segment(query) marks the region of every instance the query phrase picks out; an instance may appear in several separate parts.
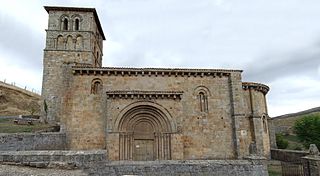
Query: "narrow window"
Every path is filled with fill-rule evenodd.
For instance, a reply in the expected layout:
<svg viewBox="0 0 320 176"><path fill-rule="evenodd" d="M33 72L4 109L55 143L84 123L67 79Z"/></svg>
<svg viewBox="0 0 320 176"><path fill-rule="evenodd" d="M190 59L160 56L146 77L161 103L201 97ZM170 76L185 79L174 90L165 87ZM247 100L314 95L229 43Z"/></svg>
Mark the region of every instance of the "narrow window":
<svg viewBox="0 0 320 176"><path fill-rule="evenodd" d="M94 61L95 61L94 66L96 67L100 66L100 64L99 59L100 61L99 57L99 53L97 50L96 55L96 57Z"/></svg>
<svg viewBox="0 0 320 176"><path fill-rule="evenodd" d="M91 94L99 94L100 93L102 89L102 85L100 80L93 80L91 87Z"/></svg>
<svg viewBox="0 0 320 176"><path fill-rule="evenodd" d="M267 123L267 119L264 115L262 119L263 121L263 127L266 134L268 131Z"/></svg>
<svg viewBox="0 0 320 176"><path fill-rule="evenodd" d="M75 19L75 30L78 31L79 29L79 19Z"/></svg>
<svg viewBox="0 0 320 176"><path fill-rule="evenodd" d="M68 30L68 19L65 18L63 22L63 30Z"/></svg>
<svg viewBox="0 0 320 176"><path fill-rule="evenodd" d="M200 92L199 95L200 111L203 112L208 112L208 103L207 96L202 92Z"/></svg>

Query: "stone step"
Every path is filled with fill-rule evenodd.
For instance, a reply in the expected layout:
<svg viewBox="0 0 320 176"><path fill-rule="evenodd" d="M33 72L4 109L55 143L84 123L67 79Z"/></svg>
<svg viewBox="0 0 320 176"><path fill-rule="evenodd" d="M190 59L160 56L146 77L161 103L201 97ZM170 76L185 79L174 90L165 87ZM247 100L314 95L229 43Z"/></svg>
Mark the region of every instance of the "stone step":
<svg viewBox="0 0 320 176"><path fill-rule="evenodd" d="M88 163L104 161L107 159L107 153L105 150L85 151L65 151L67 150L59 151L58 150L52 151L0 151L0 164L21 165L39 167L44 167L61 162L63 163L67 163L67 165L73 165L76 167L82 167L88 164Z"/></svg>

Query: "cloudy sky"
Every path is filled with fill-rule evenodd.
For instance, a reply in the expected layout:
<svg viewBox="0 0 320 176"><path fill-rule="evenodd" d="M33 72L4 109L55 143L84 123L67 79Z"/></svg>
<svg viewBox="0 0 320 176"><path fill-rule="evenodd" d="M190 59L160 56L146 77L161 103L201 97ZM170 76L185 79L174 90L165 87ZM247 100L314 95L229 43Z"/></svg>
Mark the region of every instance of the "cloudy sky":
<svg viewBox="0 0 320 176"><path fill-rule="evenodd" d="M22 0L0 1L0 79L40 91L42 79L42 60L47 24L47 13L42 7L46 5L89 7L96 8L107 39L104 43L104 49L103 66L153 67L221 68L229 69L243 69L243 80L259 82L266 84L271 88L268 97L269 115L273 116L300 111L320 105L320 0L314 0L182 0L83 0L79 1L37 0L28 1Z"/></svg>

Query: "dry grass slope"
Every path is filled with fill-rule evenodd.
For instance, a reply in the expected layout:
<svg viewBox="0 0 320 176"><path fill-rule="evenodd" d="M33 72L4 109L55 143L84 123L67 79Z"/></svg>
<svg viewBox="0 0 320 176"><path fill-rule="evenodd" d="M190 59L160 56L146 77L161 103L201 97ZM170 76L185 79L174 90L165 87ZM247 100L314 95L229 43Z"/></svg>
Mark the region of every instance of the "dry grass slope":
<svg viewBox="0 0 320 176"><path fill-rule="evenodd" d="M40 110L40 95L31 92L15 86L10 85L0 81L0 116L4 116L25 115L35 115L39 114Z"/></svg>

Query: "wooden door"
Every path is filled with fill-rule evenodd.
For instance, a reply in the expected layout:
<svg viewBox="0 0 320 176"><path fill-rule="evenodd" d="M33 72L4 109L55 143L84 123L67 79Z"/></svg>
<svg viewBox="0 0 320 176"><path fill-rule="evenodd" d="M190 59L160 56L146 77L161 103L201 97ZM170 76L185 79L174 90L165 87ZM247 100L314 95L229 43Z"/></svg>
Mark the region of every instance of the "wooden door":
<svg viewBox="0 0 320 176"><path fill-rule="evenodd" d="M154 160L154 140L144 139L142 140L134 140L134 148L133 159L136 160L145 161L149 161Z"/></svg>

